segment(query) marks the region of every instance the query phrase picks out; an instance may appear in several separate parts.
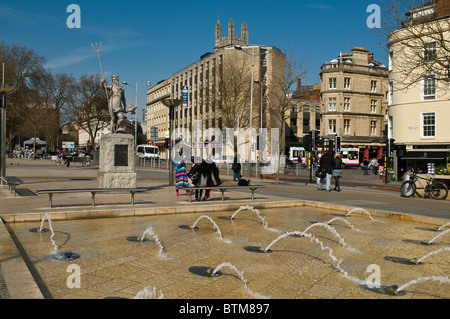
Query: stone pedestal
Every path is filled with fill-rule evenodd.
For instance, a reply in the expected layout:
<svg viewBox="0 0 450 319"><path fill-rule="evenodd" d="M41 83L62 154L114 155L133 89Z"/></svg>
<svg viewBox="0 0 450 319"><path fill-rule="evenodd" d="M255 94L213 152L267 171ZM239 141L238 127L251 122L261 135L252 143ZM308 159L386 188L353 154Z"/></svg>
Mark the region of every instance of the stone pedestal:
<svg viewBox="0 0 450 319"><path fill-rule="evenodd" d="M100 142L100 147L99 170L97 181L99 188L136 188L136 183L135 162L134 137L129 134L106 134L101 137Z"/></svg>

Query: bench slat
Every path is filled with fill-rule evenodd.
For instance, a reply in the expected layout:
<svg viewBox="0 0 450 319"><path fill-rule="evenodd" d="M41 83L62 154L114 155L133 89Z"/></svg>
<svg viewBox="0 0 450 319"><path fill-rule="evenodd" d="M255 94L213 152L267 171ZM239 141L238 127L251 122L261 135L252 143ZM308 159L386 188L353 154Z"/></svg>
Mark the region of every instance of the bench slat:
<svg viewBox="0 0 450 319"><path fill-rule="evenodd" d="M131 202L133 206L135 202L134 200L134 196L136 192L146 192L150 190L147 188L106 188L89 188L91 189L85 188L87 189L65 189L43 190L37 190L36 193L41 194L49 194L49 205L52 209L52 199L54 193L70 193L91 192L92 206L95 206L95 196L98 191L103 193L110 192L131 192Z"/></svg>
<svg viewBox="0 0 450 319"><path fill-rule="evenodd" d="M252 200L254 200L254 193L257 188L263 188L266 186L264 185L249 185L247 186L222 186L212 187L214 186L208 187L190 187L184 188L186 191L201 190L211 189L212 190L216 189L221 191L222 195L222 201L224 201L224 192L228 189L241 189L246 188L251 190L252 196ZM189 195L189 202L192 202L192 192L190 192Z"/></svg>

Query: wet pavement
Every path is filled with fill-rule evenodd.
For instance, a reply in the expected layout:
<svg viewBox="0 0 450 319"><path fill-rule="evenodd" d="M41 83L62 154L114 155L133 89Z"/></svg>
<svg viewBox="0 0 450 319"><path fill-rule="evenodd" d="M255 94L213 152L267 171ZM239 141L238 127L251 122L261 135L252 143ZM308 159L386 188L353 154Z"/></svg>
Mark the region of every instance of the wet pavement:
<svg viewBox="0 0 450 319"><path fill-rule="evenodd" d="M138 168L138 187L150 187L150 192L136 195L136 205L131 206L128 194L98 194L96 207L90 207L90 194L55 194L53 209L48 209L48 196L34 193L39 189L96 187L96 168L76 166L68 168L44 161L12 163L6 175L19 177L25 181L18 196L14 196L5 189L0 190L1 205L0 214L4 224L0 228L0 266L4 284L0 275L0 298L25 299L41 298L52 299L100 299L136 297L145 288L152 288L166 299L249 299L269 297L273 299L383 299L450 298L448 236L445 226L439 233L433 229L449 222L449 201L400 198L396 189L398 182L385 185L377 176L363 177L354 170L341 180L343 192L317 191L314 185L287 178L275 184L272 178L252 179L252 184L263 184L267 187L258 190L254 202L247 191L225 193L225 201L221 202L219 193L212 191L212 201L189 203L186 196L176 197L173 187L167 186L166 172L147 168ZM40 233L29 231L40 227L42 218L46 212L50 214L54 235L49 231ZM161 256L156 238L148 238L142 242L136 240L148 227L152 227L164 248ZM336 218L328 227L321 224L309 229L306 237L282 235L286 232L302 231L315 223L328 221ZM59 260L54 257L52 238L59 252L72 252L71 260ZM228 218L243 205L257 209L267 225L250 209L241 210L232 221ZM408 284L396 296L385 292L387 286ZM219 264L223 266L214 277L205 276L205 270L213 271ZM265 254L260 251L281 235L285 236L274 243ZM410 263L411 258L418 258L432 253L418 264ZM223 174L224 184L233 184L232 178ZM198 229L189 229L200 216L205 216L197 224ZM423 244L441 234L431 245ZM421 282L407 284L419 277ZM357 210L346 216L355 207L365 208ZM50 225L46 220L43 225L47 230Z"/></svg>

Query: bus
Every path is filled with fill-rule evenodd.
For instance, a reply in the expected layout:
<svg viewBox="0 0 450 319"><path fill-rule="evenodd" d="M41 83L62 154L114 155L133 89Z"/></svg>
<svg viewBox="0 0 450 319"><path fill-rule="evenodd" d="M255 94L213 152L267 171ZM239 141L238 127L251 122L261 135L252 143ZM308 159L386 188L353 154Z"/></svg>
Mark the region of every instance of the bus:
<svg viewBox="0 0 450 319"><path fill-rule="evenodd" d="M343 166L345 166L345 168L355 168L359 167L360 163L359 162L359 149L357 148L342 148L341 151L341 155Z"/></svg>
<svg viewBox="0 0 450 319"><path fill-rule="evenodd" d="M307 153L303 147L290 147L289 152L289 160L296 164L301 164L301 166L306 166L307 164Z"/></svg>

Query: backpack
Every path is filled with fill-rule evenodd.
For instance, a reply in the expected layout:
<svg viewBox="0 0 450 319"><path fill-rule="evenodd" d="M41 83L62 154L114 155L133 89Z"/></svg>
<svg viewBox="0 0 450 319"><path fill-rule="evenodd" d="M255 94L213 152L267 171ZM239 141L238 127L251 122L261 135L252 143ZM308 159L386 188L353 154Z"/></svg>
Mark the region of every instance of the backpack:
<svg viewBox="0 0 450 319"><path fill-rule="evenodd" d="M250 184L250 180L240 179L238 182L238 186L248 186Z"/></svg>

